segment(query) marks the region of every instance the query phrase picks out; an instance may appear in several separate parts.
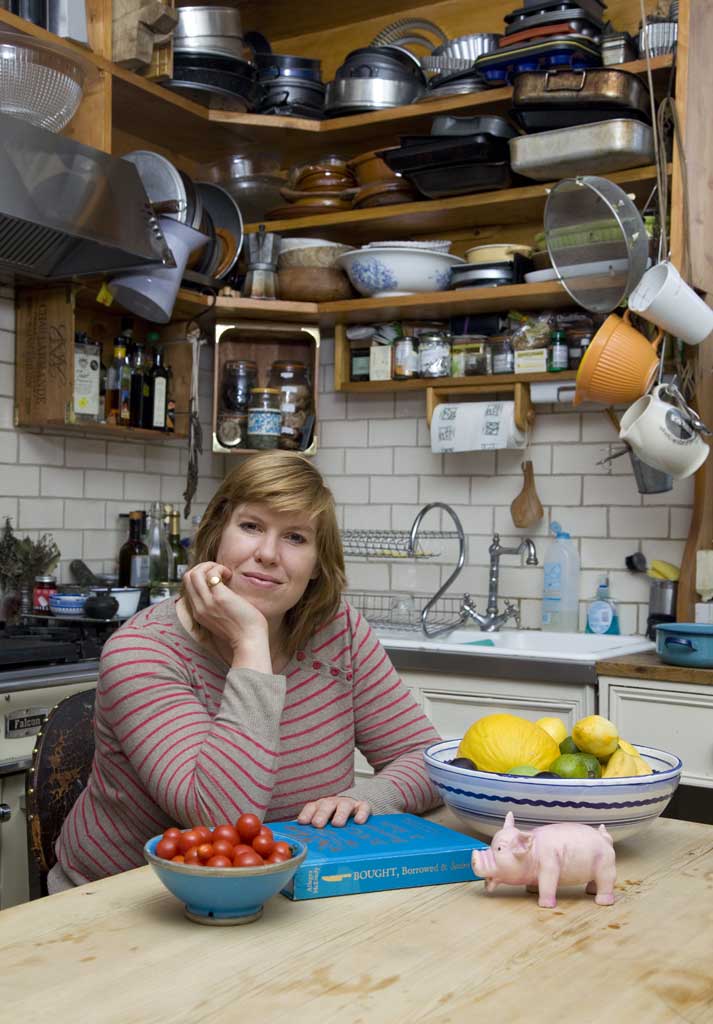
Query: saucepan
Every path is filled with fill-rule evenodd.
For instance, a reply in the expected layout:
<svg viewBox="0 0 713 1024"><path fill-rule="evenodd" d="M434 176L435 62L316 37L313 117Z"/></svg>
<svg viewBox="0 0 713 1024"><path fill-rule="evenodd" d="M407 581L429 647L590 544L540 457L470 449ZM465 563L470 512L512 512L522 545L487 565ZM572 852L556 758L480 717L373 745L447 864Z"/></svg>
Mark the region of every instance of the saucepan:
<svg viewBox="0 0 713 1024"><path fill-rule="evenodd" d="M656 627L656 637L657 653L665 663L679 666L701 668L713 668L713 625L694 623L667 623Z"/></svg>

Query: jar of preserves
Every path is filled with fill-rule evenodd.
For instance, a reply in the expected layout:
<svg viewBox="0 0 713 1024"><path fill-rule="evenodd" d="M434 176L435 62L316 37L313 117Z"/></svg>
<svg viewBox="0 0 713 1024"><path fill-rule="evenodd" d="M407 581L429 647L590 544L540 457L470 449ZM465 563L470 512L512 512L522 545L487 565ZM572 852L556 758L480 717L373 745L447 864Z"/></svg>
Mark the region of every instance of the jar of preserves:
<svg viewBox="0 0 713 1024"><path fill-rule="evenodd" d="M393 373L394 379L400 380L415 378L418 374L418 351L417 344L414 338L410 336L406 336L396 341L394 345L394 362Z"/></svg>
<svg viewBox="0 0 713 1024"><path fill-rule="evenodd" d="M279 442L281 429L280 390L276 388L262 387L256 387L251 390L251 394L247 420L247 448L261 450L276 448Z"/></svg>
<svg viewBox="0 0 713 1024"><path fill-rule="evenodd" d="M223 367L221 389L223 409L230 412L247 414L251 391L257 384L257 366L255 362L250 360L235 360L226 362Z"/></svg>
<svg viewBox="0 0 713 1024"><path fill-rule="evenodd" d="M50 597L57 593L56 577L48 574L46 575L39 575L35 577L32 598L32 609L34 613L46 614L50 614Z"/></svg>
<svg viewBox="0 0 713 1024"><path fill-rule="evenodd" d="M304 437L305 429L308 425L308 421L314 414L314 405L313 394L305 364L298 361L285 360L274 362L270 368L269 387L277 390L279 394L279 406L281 414L281 428L278 446L283 449L298 450L308 447L309 439Z"/></svg>
<svg viewBox="0 0 713 1024"><path fill-rule="evenodd" d="M247 413L225 413L218 417L216 428L216 438L223 447L230 449L247 446Z"/></svg>
<svg viewBox="0 0 713 1024"><path fill-rule="evenodd" d="M423 378L449 377L451 370L451 344L450 335L440 332L420 334L418 351L419 359L419 375Z"/></svg>

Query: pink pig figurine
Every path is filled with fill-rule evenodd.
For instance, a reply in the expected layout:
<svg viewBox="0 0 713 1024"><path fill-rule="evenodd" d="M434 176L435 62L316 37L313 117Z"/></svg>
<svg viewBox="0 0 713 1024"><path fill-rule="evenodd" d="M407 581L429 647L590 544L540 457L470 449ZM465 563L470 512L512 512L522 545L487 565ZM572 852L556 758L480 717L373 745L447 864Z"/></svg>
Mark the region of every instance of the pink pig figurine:
<svg viewBox="0 0 713 1024"><path fill-rule="evenodd" d="M558 885L586 883L586 893L595 894L595 903L602 905L614 904L614 886L616 877L615 856L612 838L603 824L597 829L592 826L576 823L555 823L535 828L529 833L518 830L515 826L513 813L508 812L504 827L495 834L488 849L473 851L471 863L474 873L486 879L486 892L492 892L499 883L527 886L528 891L539 891L538 902L539 907L555 908Z"/></svg>

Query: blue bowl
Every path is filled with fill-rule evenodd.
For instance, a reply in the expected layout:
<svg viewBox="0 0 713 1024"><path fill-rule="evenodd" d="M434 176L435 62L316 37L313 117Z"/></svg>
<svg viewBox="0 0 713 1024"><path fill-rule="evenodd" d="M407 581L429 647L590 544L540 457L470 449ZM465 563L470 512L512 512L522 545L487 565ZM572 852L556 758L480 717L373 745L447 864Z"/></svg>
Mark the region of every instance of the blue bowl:
<svg viewBox="0 0 713 1024"><path fill-rule="evenodd" d="M83 594L57 593L51 595L49 599L50 612L54 615L61 616L81 616L84 611L84 607L88 596Z"/></svg>
<svg viewBox="0 0 713 1024"><path fill-rule="evenodd" d="M274 833L274 838L288 843L294 854L291 860L276 864L241 868L212 868L175 863L155 856L155 849L163 836L159 835L146 842L144 849L145 858L166 888L184 904L186 917L199 923L213 925L248 924L262 916L264 903L286 886L307 854L307 846L293 837Z"/></svg>

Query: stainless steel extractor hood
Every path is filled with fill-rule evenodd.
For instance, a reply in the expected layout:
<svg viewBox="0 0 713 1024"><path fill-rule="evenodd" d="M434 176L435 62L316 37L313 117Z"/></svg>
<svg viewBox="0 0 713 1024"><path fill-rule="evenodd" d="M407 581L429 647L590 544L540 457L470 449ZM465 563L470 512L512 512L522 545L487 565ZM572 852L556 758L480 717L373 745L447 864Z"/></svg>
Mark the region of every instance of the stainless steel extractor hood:
<svg viewBox="0 0 713 1024"><path fill-rule="evenodd" d="M8 115L0 114L0 269L35 278L54 279L113 272L152 263L175 265L135 167L130 163Z"/></svg>

